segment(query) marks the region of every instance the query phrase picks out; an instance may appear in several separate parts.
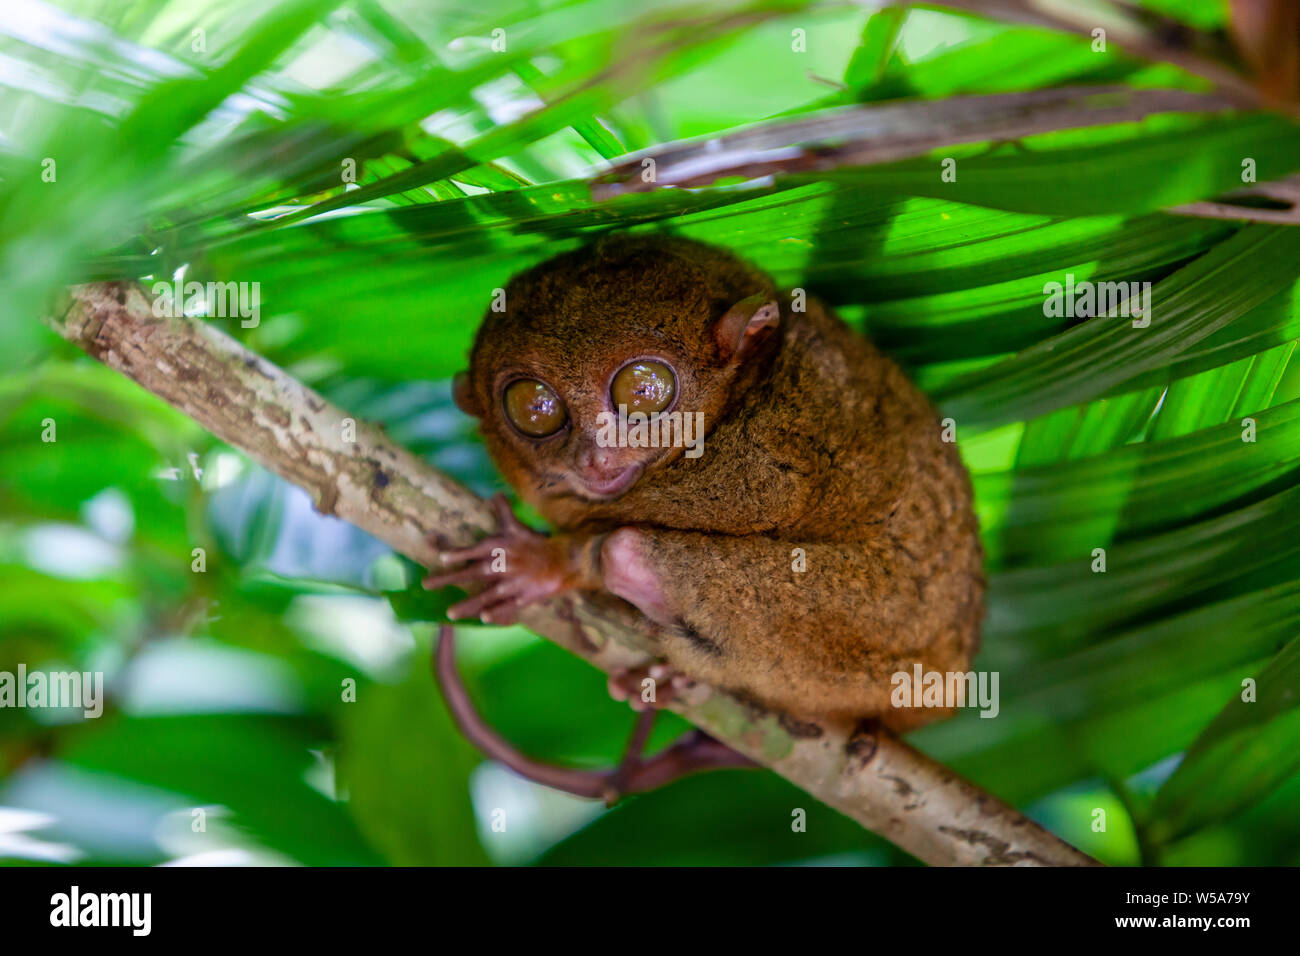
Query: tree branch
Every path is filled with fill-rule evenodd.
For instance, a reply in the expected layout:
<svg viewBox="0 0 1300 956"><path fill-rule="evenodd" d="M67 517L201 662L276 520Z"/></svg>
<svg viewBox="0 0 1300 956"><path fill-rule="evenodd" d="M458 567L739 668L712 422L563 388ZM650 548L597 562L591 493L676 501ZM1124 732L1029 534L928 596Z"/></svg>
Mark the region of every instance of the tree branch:
<svg viewBox="0 0 1300 956"><path fill-rule="evenodd" d="M46 321L58 334L195 419L215 435L311 493L319 511L348 520L423 565L433 564L435 549L465 545L493 528L493 516L483 501L386 437L378 426L355 423L355 441L347 441L346 413L204 320L154 317L150 300L132 283L98 283L71 288L60 312ZM1091 865L1095 862L1014 810L888 733L872 727L808 723L762 709L697 683L673 709L714 737L782 775L797 786L928 863L968 865ZM524 625L604 670L645 665L653 654L653 635L635 612L567 598L527 610Z"/></svg>

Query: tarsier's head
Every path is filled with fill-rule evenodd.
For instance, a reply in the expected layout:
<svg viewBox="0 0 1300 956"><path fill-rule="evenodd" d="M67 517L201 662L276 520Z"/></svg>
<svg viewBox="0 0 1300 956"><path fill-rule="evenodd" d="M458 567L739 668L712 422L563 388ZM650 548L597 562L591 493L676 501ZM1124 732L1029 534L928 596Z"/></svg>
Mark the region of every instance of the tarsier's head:
<svg viewBox="0 0 1300 956"><path fill-rule="evenodd" d="M533 505L613 501L682 457L687 450L680 442L666 447L633 447L635 440L610 442L609 426L623 405L627 415L667 413L660 423L701 412L706 433L751 376L744 373L776 345L780 313L771 279L727 251L675 237L613 237L553 258L513 278L504 291L504 311L488 310L472 351L469 371L456 378L456 399L462 410L479 418L489 450L508 481Z"/></svg>

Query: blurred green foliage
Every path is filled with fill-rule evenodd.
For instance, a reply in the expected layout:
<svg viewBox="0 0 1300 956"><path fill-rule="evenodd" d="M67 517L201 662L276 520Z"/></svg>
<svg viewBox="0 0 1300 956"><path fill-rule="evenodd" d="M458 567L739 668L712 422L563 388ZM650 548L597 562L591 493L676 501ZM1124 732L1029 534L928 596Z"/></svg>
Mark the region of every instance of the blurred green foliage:
<svg viewBox="0 0 1300 956"><path fill-rule="evenodd" d="M488 0L471 5L390 0L16 2L0 21L0 669L103 670L108 704L98 720L54 710L0 710L0 858L7 862L588 863L908 863L904 855L766 771L693 777L608 811L527 785L481 760L453 728L426 669L432 624L446 597L419 593L411 567L123 379L53 338L37 320L62 285L98 277L261 282L261 325L211 320L484 494L502 486L447 389L493 291L516 270L609 228L664 229L737 248L786 283L821 295L901 361L955 421L976 488L993 590L980 667L1001 672L1001 715L990 721L971 713L913 735L916 743L1107 863L1254 864L1300 862L1298 707L1300 372L1290 361L1299 330L1300 230L1161 213L1161 208L1230 190L1249 156L1263 182L1300 168L1297 126L1274 115L1183 115L952 148L916 160L697 189L662 189L596 203L586 181L609 158L664 143L854 104L1100 83L1203 89L1204 81L1071 36L924 10L882 12L789 0L725 3ZM632 726L629 711L605 696L601 674L518 629L466 628L461 667L491 723L533 755L591 767L611 762ZM1051 318L1043 309L1045 282L1151 281L1156 321L1139 335L1126 320ZM1204 29L1222 27L1221 3L1153 5ZM957 182L939 180L938 156L959 157ZM655 731L658 747L685 727L669 715ZM1257 703L1240 701L1243 678L1257 680Z"/></svg>

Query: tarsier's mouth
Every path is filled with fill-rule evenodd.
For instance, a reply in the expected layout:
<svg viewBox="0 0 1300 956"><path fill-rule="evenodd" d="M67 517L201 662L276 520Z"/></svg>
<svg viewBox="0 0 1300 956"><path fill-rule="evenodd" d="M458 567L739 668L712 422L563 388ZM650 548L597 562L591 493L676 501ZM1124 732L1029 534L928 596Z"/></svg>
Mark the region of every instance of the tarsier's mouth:
<svg viewBox="0 0 1300 956"><path fill-rule="evenodd" d="M630 488L640 477L644 469L643 463L638 462L632 464L610 477L591 477L575 475L572 484L575 490L584 497L600 500L607 500L618 496Z"/></svg>

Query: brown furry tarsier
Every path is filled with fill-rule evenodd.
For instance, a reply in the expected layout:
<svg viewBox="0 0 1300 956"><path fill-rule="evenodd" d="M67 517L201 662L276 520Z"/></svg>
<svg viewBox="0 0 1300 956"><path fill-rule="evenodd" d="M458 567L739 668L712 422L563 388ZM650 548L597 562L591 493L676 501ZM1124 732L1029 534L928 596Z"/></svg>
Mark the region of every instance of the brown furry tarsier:
<svg viewBox="0 0 1300 956"><path fill-rule="evenodd" d="M460 408L479 419L488 450L507 481L558 530L547 537L518 524L503 503L500 535L440 557L450 572L431 576L425 585L485 588L451 608L450 617L509 624L525 605L568 592L606 592L633 605L659 627L663 666L650 673L702 681L796 718L874 719L892 730L906 730L951 711L891 705L891 677L901 671L966 671L979 642L984 583L970 484L954 444L943 441L936 412L894 363L814 300L797 312L768 276L727 251L676 237L611 238L549 260L515 277L505 289L505 312L488 311L455 392ZM599 415L626 411L704 413L703 452L676 447L601 447ZM718 742L703 738L699 763L718 765ZM616 677L610 691L639 705L639 691ZM505 572L491 556L504 548Z"/></svg>

